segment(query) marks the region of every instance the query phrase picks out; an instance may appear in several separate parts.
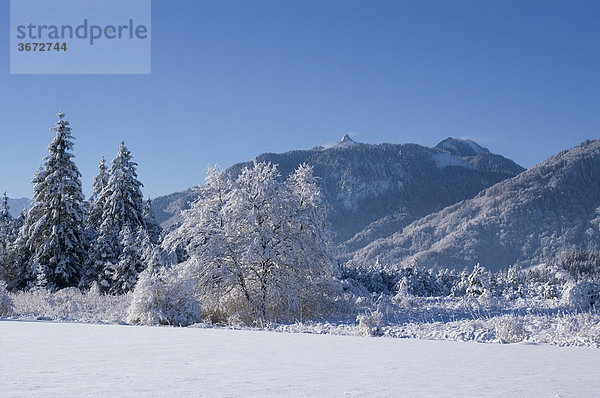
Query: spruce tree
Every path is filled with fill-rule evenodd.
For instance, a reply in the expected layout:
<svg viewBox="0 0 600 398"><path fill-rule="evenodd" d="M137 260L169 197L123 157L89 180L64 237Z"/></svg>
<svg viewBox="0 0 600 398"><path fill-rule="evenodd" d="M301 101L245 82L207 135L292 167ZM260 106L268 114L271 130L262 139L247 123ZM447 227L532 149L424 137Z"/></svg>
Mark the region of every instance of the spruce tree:
<svg viewBox="0 0 600 398"><path fill-rule="evenodd" d="M142 185L137 178L137 164L133 162L131 153L122 141L117 155L113 161L107 176L102 177L102 163L94 185L97 192L95 203L97 207L92 206L92 212L97 212L98 216L94 215L99 221L94 227L96 232L93 246L88 261L88 273L84 279L84 287L89 285L96 279L104 291L115 293L123 293L132 288L129 276L134 274L137 279L137 273L128 273L125 269L125 260L122 260L124 249L133 257L133 247L123 247L131 241L135 241L138 229L146 230L142 194L140 189Z"/></svg>
<svg viewBox="0 0 600 398"><path fill-rule="evenodd" d="M9 212L8 198L5 191L2 200L2 206L0 209L0 280L8 281L8 280L13 278L12 272L11 259L11 247L15 237L15 221Z"/></svg>
<svg viewBox="0 0 600 398"><path fill-rule="evenodd" d="M104 157L102 157L99 163L98 170L98 175L94 178L92 195L90 198L90 210L87 223L89 227L98 230L102 221L102 216L104 203L101 199L103 191L108 184L108 170L106 166Z"/></svg>
<svg viewBox="0 0 600 398"><path fill-rule="evenodd" d="M140 189L143 185L137 178L137 163L133 162L131 153L122 141L118 153L112 162L106 186L102 191L98 200L103 202L103 226L112 229L118 233L127 225L134 232L137 228L146 226L143 214L143 203L142 194Z"/></svg>
<svg viewBox="0 0 600 398"><path fill-rule="evenodd" d="M21 249L21 254L26 256L24 260L25 274L21 281L32 287L43 278L49 291L77 285L81 276L81 266L84 260L86 250L83 234L84 200L81 187L80 173L72 159L73 139L68 121L64 120L65 114L60 112L56 115L60 118L52 129L57 134L49 146L49 154L44 158L45 162L33 178L34 190L31 209L27 213L17 244ZM45 275L38 275L42 270Z"/></svg>
<svg viewBox="0 0 600 398"><path fill-rule="evenodd" d="M155 214L152 208L152 202L150 198L148 198L144 207L143 214L146 225L146 229L150 240L154 245L159 243L162 232L162 228L158 222L157 222Z"/></svg>
<svg viewBox="0 0 600 398"><path fill-rule="evenodd" d="M9 210L8 198L6 192L3 193L2 202L2 206L0 209L0 227L13 222L13 217L10 215Z"/></svg>
<svg viewBox="0 0 600 398"><path fill-rule="evenodd" d="M142 262L143 250L144 243L149 240L147 235L144 229L140 227L137 231L133 231L126 225L122 230L119 236L122 249L121 253L116 264L108 269L106 275L111 279L111 285L109 289L109 293L114 294L123 294L133 290L137 282L139 275L145 268Z"/></svg>
<svg viewBox="0 0 600 398"><path fill-rule="evenodd" d="M110 261L111 257L116 259L118 247L109 244L117 239L106 239L106 237L101 238L101 226L103 219L104 203L102 199L102 194L108 183L108 170L103 156L99 163L97 176L94 177L92 194L90 198L90 204L86 222L86 231L90 246L85 266L85 273L80 282L80 288L89 288L94 281L100 282L98 277L103 271L105 267L111 265ZM114 252L114 255L109 255Z"/></svg>

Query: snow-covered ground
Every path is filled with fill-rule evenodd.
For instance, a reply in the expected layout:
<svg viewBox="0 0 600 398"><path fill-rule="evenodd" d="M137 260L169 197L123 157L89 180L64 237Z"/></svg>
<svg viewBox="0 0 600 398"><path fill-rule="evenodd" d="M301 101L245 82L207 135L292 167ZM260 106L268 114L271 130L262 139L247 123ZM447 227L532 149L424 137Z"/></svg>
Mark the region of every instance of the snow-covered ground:
<svg viewBox="0 0 600 398"><path fill-rule="evenodd" d="M600 390L600 356L595 348L525 344L505 345L407 339L284 333L226 329L154 327L23 321L0 321L0 396L32 396L211 396L302 396L435 396L468 397L499 396L522 397L597 397Z"/></svg>

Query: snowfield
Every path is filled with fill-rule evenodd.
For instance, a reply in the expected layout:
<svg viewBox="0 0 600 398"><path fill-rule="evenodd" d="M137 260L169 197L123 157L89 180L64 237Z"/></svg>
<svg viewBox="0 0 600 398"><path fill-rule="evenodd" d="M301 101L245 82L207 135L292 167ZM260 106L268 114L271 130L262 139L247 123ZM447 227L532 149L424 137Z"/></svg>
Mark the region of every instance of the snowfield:
<svg viewBox="0 0 600 398"><path fill-rule="evenodd" d="M483 397L488 396L535 397L597 397L600 390L600 356L597 349L584 347L564 347L528 344L502 345L407 339L284 333L224 329L155 327L23 321L0 321L0 383L4 397L106 396L228 396L287 397L326 396L330 397L389 396Z"/></svg>

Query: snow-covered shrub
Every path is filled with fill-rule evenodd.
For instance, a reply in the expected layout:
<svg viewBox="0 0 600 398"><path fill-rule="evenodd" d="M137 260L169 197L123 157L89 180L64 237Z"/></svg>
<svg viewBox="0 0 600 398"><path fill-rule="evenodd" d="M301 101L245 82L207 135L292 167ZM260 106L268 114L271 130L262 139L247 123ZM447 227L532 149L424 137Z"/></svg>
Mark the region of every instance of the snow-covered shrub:
<svg viewBox="0 0 600 398"><path fill-rule="evenodd" d="M10 297L6 289L6 285L4 281L0 281L0 316L8 316L12 315L13 311L13 301Z"/></svg>
<svg viewBox="0 0 600 398"><path fill-rule="evenodd" d="M452 285L450 294L455 297L461 297L467 295L467 290L469 286L469 274L466 268L456 277L455 283Z"/></svg>
<svg viewBox="0 0 600 398"><path fill-rule="evenodd" d="M75 314L80 311L79 307L83 300L84 295L78 288L70 287L58 291L53 294L49 294L46 296L51 298L55 307L55 313L59 315L60 318L70 318L71 314Z"/></svg>
<svg viewBox="0 0 600 398"><path fill-rule="evenodd" d="M496 299L493 295L490 290L484 290L484 292L477 297L477 300L482 307L485 308L489 308L493 307L496 303Z"/></svg>
<svg viewBox="0 0 600 398"><path fill-rule="evenodd" d="M400 278L396 286L396 291L403 291L414 296L420 296L424 297L435 296L437 292L435 281L431 273L418 267L416 263L411 265L400 270L399 277Z"/></svg>
<svg viewBox="0 0 600 398"><path fill-rule="evenodd" d="M357 320L359 323L358 327L361 334L375 337L383 335L383 315L381 311L377 310L378 311L369 311L365 313L357 315Z"/></svg>
<svg viewBox="0 0 600 398"><path fill-rule="evenodd" d="M187 326L201 321L201 312L200 305L194 297L193 282L188 278L181 277L176 269L157 269L149 268L141 273L137 284L134 290L131 304L128 310L127 321L131 323L154 325L160 324L165 325Z"/></svg>
<svg viewBox="0 0 600 398"><path fill-rule="evenodd" d="M501 295L505 298L510 300L514 300L525 297L526 287L525 275L522 270L517 267L513 265L509 269L504 272L500 271L495 278L499 279L502 287Z"/></svg>
<svg viewBox="0 0 600 398"><path fill-rule="evenodd" d="M544 335L544 342L561 345L588 345L600 347L600 315L592 312L574 313L560 314L553 318L549 318L548 329Z"/></svg>
<svg viewBox="0 0 600 398"><path fill-rule="evenodd" d="M361 297L365 297L369 296L369 292L367 288L360 282L353 278L343 278L341 281L343 291L357 298Z"/></svg>
<svg viewBox="0 0 600 398"><path fill-rule="evenodd" d="M377 261L374 267L369 267L353 268L343 267L342 279L349 280L361 285L370 293L378 293L393 294L393 293L398 282L399 276L384 269L378 267Z"/></svg>
<svg viewBox="0 0 600 398"><path fill-rule="evenodd" d="M130 295L115 296L111 295L101 295L93 292L83 293L77 289L69 288L52 293L44 289L18 292L13 295L14 307L14 315L26 318L33 318L56 319L83 322L121 323L125 321L126 312L130 302Z"/></svg>
<svg viewBox="0 0 600 398"><path fill-rule="evenodd" d="M562 295L562 303L576 311L588 311L595 307L600 300L600 284L586 281L567 283Z"/></svg>
<svg viewBox="0 0 600 398"><path fill-rule="evenodd" d="M527 336L525 331L523 322L514 315L505 315L494 319L495 332L497 338L500 343L516 343L525 340Z"/></svg>
<svg viewBox="0 0 600 398"><path fill-rule="evenodd" d="M410 293L407 287L404 283L399 283L397 292L393 298L393 302L403 307L408 308L413 308L418 306L418 301L415 296Z"/></svg>
<svg viewBox="0 0 600 398"><path fill-rule="evenodd" d="M543 264L530 268L525 274L527 286L527 290L530 296L534 295L540 298L549 299L561 299L563 289L567 284L575 282L573 278L568 272L563 269L553 265Z"/></svg>
<svg viewBox="0 0 600 398"><path fill-rule="evenodd" d="M102 293L101 287L98 281L94 281L91 285L89 291L86 293L91 296L100 296Z"/></svg>

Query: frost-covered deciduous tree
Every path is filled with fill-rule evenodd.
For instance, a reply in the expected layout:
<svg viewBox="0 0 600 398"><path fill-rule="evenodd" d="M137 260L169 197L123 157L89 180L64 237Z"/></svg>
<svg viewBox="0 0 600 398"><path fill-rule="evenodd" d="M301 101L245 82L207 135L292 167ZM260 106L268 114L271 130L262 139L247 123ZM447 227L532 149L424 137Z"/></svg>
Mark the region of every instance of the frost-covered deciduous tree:
<svg viewBox="0 0 600 398"><path fill-rule="evenodd" d="M23 270L25 274L21 281L21 287L27 284L31 287L36 284L38 270L43 268L49 291L77 285L81 276L81 266L85 258L86 246L83 235L84 199L81 188L80 173L72 159L73 137L64 113L58 112L59 121L52 130L57 133L49 148L49 153L45 158L45 162L33 178L34 190L31 209L27 213L17 244L25 258L21 258L26 269Z"/></svg>
<svg viewBox="0 0 600 398"><path fill-rule="evenodd" d="M199 295L205 312L213 316L213 320L226 320L233 317L246 322L258 323L271 320L287 320L313 316L331 309L326 306L332 302L337 286L334 262L329 253L329 234L320 192L309 167L302 166L284 182L279 181L279 174L275 165L255 161L252 166L244 169L237 178L232 179L225 173L209 168L207 182L200 190L200 197L184 215L182 226L165 236L165 247L171 250L183 244L189 256L188 265L197 269Z"/></svg>

